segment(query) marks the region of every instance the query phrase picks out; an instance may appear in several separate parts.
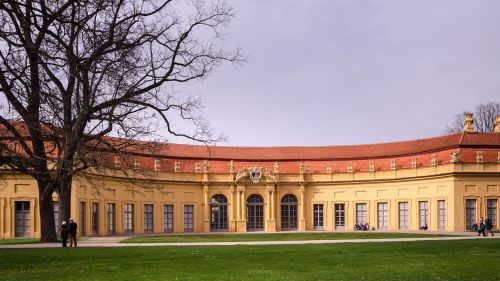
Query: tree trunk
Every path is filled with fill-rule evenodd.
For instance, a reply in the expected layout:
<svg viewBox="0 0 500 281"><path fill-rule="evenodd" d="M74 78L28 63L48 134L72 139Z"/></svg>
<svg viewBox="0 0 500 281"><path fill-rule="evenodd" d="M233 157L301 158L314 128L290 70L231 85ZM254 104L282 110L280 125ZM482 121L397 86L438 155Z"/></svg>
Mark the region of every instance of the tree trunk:
<svg viewBox="0 0 500 281"><path fill-rule="evenodd" d="M58 184L57 191L59 198L59 221L60 219L59 225L63 221L69 222L68 221L71 216L71 201L72 185L71 187L72 181L72 175L63 175L60 179Z"/></svg>
<svg viewBox="0 0 500 281"><path fill-rule="evenodd" d="M39 201L40 223L40 232L41 230L40 238L41 242L57 242L57 236L55 228L54 213L53 209L52 196L54 189L49 186L50 182L38 180L39 194Z"/></svg>

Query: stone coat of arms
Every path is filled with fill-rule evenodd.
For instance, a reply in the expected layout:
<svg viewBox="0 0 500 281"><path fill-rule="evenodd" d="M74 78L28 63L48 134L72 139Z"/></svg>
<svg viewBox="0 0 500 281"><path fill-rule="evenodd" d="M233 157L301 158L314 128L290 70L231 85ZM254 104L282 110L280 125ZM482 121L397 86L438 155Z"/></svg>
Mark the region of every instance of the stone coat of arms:
<svg viewBox="0 0 500 281"><path fill-rule="evenodd" d="M261 168L251 168L249 172L249 176L250 180L254 183L258 183L260 180L262 176L262 173Z"/></svg>

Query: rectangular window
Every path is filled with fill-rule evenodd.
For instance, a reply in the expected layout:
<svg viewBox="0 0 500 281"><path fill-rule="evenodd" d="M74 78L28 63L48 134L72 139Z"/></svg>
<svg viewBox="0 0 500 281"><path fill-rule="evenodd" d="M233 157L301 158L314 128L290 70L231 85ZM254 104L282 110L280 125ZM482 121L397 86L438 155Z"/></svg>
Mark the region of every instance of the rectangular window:
<svg viewBox="0 0 500 281"><path fill-rule="evenodd" d="M408 229L409 225L409 203L407 202L399 202L399 229Z"/></svg>
<svg viewBox="0 0 500 281"><path fill-rule="evenodd" d="M80 224L79 229L80 227L80 234L81 236L85 236L85 231L86 227L85 223L86 219L85 215L86 209L86 203L84 202L80 202L79 209L80 217L79 215Z"/></svg>
<svg viewBox="0 0 500 281"><path fill-rule="evenodd" d="M193 232L194 230L194 206L192 205L184 205L184 232Z"/></svg>
<svg viewBox="0 0 500 281"><path fill-rule="evenodd" d="M173 205L166 204L165 206L164 204L164 232L173 232Z"/></svg>
<svg viewBox="0 0 500 281"><path fill-rule="evenodd" d="M94 235L98 235L99 233L99 203L92 203L92 234Z"/></svg>
<svg viewBox="0 0 500 281"><path fill-rule="evenodd" d="M438 221L439 229L440 230L446 230L446 213L445 200L438 200L438 215L439 223Z"/></svg>
<svg viewBox="0 0 500 281"><path fill-rule="evenodd" d="M107 231L108 235L112 235L116 233L116 228L115 230L116 222L116 215L115 217L116 211L116 204L114 203L108 203L107 206Z"/></svg>
<svg viewBox="0 0 500 281"><path fill-rule="evenodd" d="M132 204L125 204L124 209L124 232L127 233L133 233L134 231L134 205Z"/></svg>
<svg viewBox="0 0 500 281"><path fill-rule="evenodd" d="M466 229L472 229L472 225L476 223L476 200L474 199L466 199Z"/></svg>
<svg viewBox="0 0 500 281"><path fill-rule="evenodd" d="M378 203L377 206L377 213L378 225L378 229L387 229L388 227L388 203L384 202L382 203Z"/></svg>
<svg viewBox="0 0 500 281"><path fill-rule="evenodd" d="M338 229L344 229L345 227L345 204L335 204L335 228Z"/></svg>
<svg viewBox="0 0 500 281"><path fill-rule="evenodd" d="M419 228L423 229L427 229L428 227L428 202L426 201L420 201L419 204Z"/></svg>
<svg viewBox="0 0 500 281"><path fill-rule="evenodd" d="M18 237L29 237L31 233L30 230L30 202L28 201L16 201L15 204L15 236Z"/></svg>
<svg viewBox="0 0 500 281"><path fill-rule="evenodd" d="M314 204L314 229L321 230L323 229L324 225L324 221L323 204Z"/></svg>
<svg viewBox="0 0 500 281"><path fill-rule="evenodd" d="M59 221L59 202L57 201L53 201L53 210L55 225L55 230L57 235L59 236L60 234L60 226L62 222Z"/></svg>
<svg viewBox="0 0 500 281"><path fill-rule="evenodd" d="M487 216L491 221L494 229L498 228L497 227L497 199L487 199Z"/></svg>
<svg viewBox="0 0 500 281"><path fill-rule="evenodd" d="M364 224L367 223L367 210L366 203L357 203L356 206L356 223L360 224Z"/></svg>
<svg viewBox="0 0 500 281"><path fill-rule="evenodd" d="M144 232L147 233L152 233L153 231L153 204L144 204Z"/></svg>

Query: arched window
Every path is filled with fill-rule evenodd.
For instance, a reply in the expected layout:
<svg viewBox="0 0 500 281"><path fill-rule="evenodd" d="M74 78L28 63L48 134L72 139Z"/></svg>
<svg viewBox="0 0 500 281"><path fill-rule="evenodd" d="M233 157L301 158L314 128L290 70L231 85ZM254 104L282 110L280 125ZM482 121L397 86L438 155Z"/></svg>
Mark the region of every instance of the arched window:
<svg viewBox="0 0 500 281"><path fill-rule="evenodd" d="M227 198L221 194L217 194L212 197L210 202L211 214L211 231L227 231L228 227L228 214L227 207L228 203Z"/></svg>
<svg viewBox="0 0 500 281"><path fill-rule="evenodd" d="M281 200L281 229L284 230L296 230L297 228L297 197L291 194L286 194Z"/></svg>
<svg viewBox="0 0 500 281"><path fill-rule="evenodd" d="M247 231L260 231L264 230L264 202L263 197L257 194L253 194L248 197L247 202L246 211Z"/></svg>

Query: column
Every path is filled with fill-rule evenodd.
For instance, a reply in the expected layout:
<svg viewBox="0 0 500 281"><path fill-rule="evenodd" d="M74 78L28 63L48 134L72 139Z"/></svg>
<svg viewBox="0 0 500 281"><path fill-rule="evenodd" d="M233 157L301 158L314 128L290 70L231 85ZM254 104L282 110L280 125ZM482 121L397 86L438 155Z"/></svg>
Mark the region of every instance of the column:
<svg viewBox="0 0 500 281"><path fill-rule="evenodd" d="M203 231L206 232L210 232L209 215L209 210L208 191L208 185L204 185L203 188L204 199L203 208Z"/></svg>
<svg viewBox="0 0 500 281"><path fill-rule="evenodd" d="M268 208L267 213L268 219L266 223L266 231L271 232L275 232L276 230L276 225L274 217L274 195L273 197L274 191L274 186L267 186L266 190L267 192Z"/></svg>
<svg viewBox="0 0 500 281"><path fill-rule="evenodd" d="M238 209L237 229L236 231L241 232L246 232L246 227L245 206L245 186L237 186L238 202L237 211Z"/></svg>
<svg viewBox="0 0 500 281"><path fill-rule="evenodd" d="M306 186L302 185L300 187L300 212L299 227L299 231L305 231L305 217L304 213L305 209L304 204L304 195L305 187Z"/></svg>
<svg viewBox="0 0 500 281"><path fill-rule="evenodd" d="M236 197L237 202L236 209L237 211L237 215L236 219L238 223L241 219L241 202L240 197L241 199L240 192L239 188L238 186L237 193L237 199Z"/></svg>
<svg viewBox="0 0 500 281"><path fill-rule="evenodd" d="M234 195L235 187L233 184L230 188L230 212L229 214L230 218L230 222L229 231L236 231L236 227L235 208L237 204L236 204L234 200Z"/></svg>

